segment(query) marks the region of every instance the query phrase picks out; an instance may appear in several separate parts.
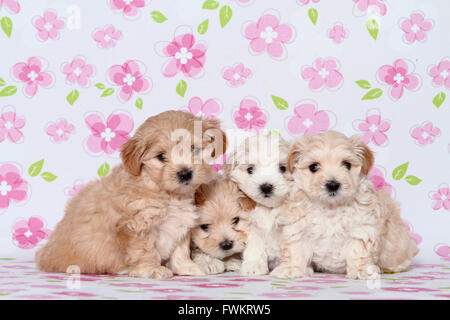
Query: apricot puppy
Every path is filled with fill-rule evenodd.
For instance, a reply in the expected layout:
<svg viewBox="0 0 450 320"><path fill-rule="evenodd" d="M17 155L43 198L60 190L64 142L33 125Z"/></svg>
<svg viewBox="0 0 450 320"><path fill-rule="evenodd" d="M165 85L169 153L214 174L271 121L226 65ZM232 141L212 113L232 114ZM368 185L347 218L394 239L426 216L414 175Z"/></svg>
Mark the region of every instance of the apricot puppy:
<svg viewBox="0 0 450 320"><path fill-rule="evenodd" d="M200 186L197 190L195 196L196 203L198 207L198 226L191 230L192 238L192 256L194 261L208 274L220 273L226 271L239 271L241 264L241 254L245 248L249 229L249 212L253 210L256 204L249 198L239 190L238 186L234 182L221 178L211 183Z"/></svg>
<svg viewBox="0 0 450 320"><path fill-rule="evenodd" d="M214 179L215 173L204 158L217 156L225 151L226 136L218 127L219 121L202 119L181 111L167 111L147 119L137 130L133 137L124 144L121 152L122 164L114 168L109 176L89 183L80 190L68 203L63 219L58 223L47 244L36 253L36 260L38 268L45 271L65 272L69 266L77 266L82 273L124 273L134 277L157 278L169 278L174 273L182 275L200 275L205 273L190 259L189 240L189 230L196 225L197 214L194 205L194 193L197 187Z"/></svg>
<svg viewBox="0 0 450 320"><path fill-rule="evenodd" d="M367 176L373 164L374 159L371 151L356 135L348 138L340 132L330 131L310 136L301 136L293 143L289 158L289 166L294 178L293 189L284 208L285 218L283 232L281 263L271 274L278 277L289 278L309 276L314 270L335 273L346 273L350 279L376 279L380 272L396 272L405 271L418 251L417 247L400 216L399 206L384 190L376 191Z"/></svg>

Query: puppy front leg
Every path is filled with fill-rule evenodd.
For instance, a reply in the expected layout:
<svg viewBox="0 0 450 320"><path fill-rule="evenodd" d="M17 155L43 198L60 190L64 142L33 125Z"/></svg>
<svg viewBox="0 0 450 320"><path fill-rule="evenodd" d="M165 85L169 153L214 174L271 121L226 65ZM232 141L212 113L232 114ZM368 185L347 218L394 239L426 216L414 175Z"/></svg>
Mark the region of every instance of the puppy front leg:
<svg viewBox="0 0 450 320"><path fill-rule="evenodd" d="M226 271L239 271L242 265L242 261L240 258L234 257L230 257L224 261Z"/></svg>
<svg viewBox="0 0 450 320"><path fill-rule="evenodd" d="M310 263L312 256L312 252L311 247L301 241L297 240L289 241L283 241L281 248L281 262L269 275L279 278L294 278L307 277L313 275L313 270L310 265Z"/></svg>
<svg viewBox="0 0 450 320"><path fill-rule="evenodd" d="M347 246L347 255L346 259L347 265L347 276L352 279L377 279L380 274L380 269L375 263L374 259L377 249L377 243L375 240L375 230L371 228L365 228L368 230L361 229L354 233L354 237Z"/></svg>
<svg viewBox="0 0 450 320"><path fill-rule="evenodd" d="M264 240L260 235L255 232L250 232L247 242L247 246L243 253L243 260L240 272L243 275L251 276L254 275L263 275L268 273L268 266L267 255L265 251Z"/></svg>
<svg viewBox="0 0 450 320"><path fill-rule="evenodd" d="M196 276L205 275L205 272L195 263L191 260L190 255L190 234L188 233L183 239L176 247L170 257L168 267L175 273L179 275L191 275Z"/></svg>
<svg viewBox="0 0 450 320"><path fill-rule="evenodd" d="M225 266L224 262L218 259L212 257L202 252L195 252L193 255L193 261L207 274L214 274L223 273L225 270Z"/></svg>

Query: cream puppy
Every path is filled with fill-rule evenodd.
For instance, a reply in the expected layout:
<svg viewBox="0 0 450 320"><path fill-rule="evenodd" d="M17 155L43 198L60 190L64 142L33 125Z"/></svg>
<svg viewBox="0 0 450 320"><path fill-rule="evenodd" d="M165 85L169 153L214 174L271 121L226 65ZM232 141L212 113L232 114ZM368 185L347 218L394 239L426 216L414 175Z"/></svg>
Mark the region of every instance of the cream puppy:
<svg viewBox="0 0 450 320"><path fill-rule="evenodd" d="M377 279L380 272L399 272L405 270L418 251L416 245L401 218L398 204L391 199L384 190L376 192L367 175L373 164L373 154L357 135L349 138L342 134L334 131L330 131L311 136L301 136L293 143L289 158L289 168L295 180L291 194L285 206L281 264L270 273L276 277L289 278L309 276L314 270L335 273L346 273L350 279Z"/></svg>
<svg viewBox="0 0 450 320"><path fill-rule="evenodd" d="M281 237L281 229L277 220L283 203L288 193L289 184L292 180L291 175L287 169L289 144L277 135L271 135L259 135L248 138L236 148L224 170L229 179L237 183L240 189L251 199L256 202L256 206L250 215L250 231L246 249L243 254L243 261L240 273L244 275L258 275L267 274L279 261Z"/></svg>
<svg viewBox="0 0 450 320"><path fill-rule="evenodd" d="M239 189L236 183L232 181L221 178L208 184L203 185L195 191L195 202L198 208L197 212L199 216L196 227L191 230L192 240L192 259L208 274L220 273L226 271L239 271L241 264L241 255L245 247L248 235L249 227L249 211L253 210L256 204L244 194Z"/></svg>

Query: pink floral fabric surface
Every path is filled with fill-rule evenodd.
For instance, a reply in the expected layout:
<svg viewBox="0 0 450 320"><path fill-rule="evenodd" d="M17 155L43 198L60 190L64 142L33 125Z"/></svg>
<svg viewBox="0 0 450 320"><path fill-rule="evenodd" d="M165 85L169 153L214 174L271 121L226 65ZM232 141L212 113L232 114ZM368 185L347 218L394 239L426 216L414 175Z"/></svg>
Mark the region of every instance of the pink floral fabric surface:
<svg viewBox="0 0 450 320"><path fill-rule="evenodd" d="M369 177L377 190L384 188L401 204L403 217L420 249L415 264L444 264L450 261L450 66L449 20L442 12L450 12L450 2L438 0L420 1L398 0L305 0L279 1L257 0L210 0L166 1L162 0L44 1L0 0L0 227L0 256L32 261L36 249L43 245L63 215L65 203L90 181L108 175L112 167L120 162L119 149L147 117L172 109L220 120L229 137L230 149L248 135L271 132L290 140L299 135L338 129L348 135L358 134L377 156ZM163 283L176 283L179 288L184 280L189 291L153 292L153 297L199 295L203 281L223 293L239 289L261 298L292 291L290 297L315 296L316 290L300 288L306 286L323 288L324 283L290 282L284 286L270 285L272 280L255 281L230 274L200 280L180 278L174 282L156 282L154 289L164 289ZM22 265L14 260L2 266L5 282L23 282L39 278L32 284L52 286L50 275L36 273L31 262ZM146 291L153 287L149 281L132 280L137 286L126 287L130 280L114 278L84 277L95 281L82 283L104 283L110 290L117 279L117 290ZM405 284L438 291L417 290L422 294L435 297L446 290L432 286L443 279L425 280L404 280ZM38 291L31 283L11 287L11 297ZM423 271L448 273L444 267L412 270L411 276L423 277ZM383 294L402 295L406 292L384 290ZM41 291L53 297L52 288L41 287ZM225 156L213 166L217 171L221 169ZM349 282L337 276L329 276L334 281ZM398 284L402 282L387 280L383 284Z"/></svg>
<svg viewBox="0 0 450 320"><path fill-rule="evenodd" d="M238 300L253 299L258 300L271 299L331 299L348 300L383 299L450 299L450 264L446 262L438 264L414 264L408 272L382 275L380 279L364 281L347 279L344 275L335 275L316 273L309 278L291 280L271 278L271 276L243 277L235 273L227 273L202 277L175 276L174 278L166 280L140 279L114 275L85 275L46 273L36 270L33 261L0 258L0 299L49 300L97 299L104 300L110 299L217 300L233 299Z"/></svg>

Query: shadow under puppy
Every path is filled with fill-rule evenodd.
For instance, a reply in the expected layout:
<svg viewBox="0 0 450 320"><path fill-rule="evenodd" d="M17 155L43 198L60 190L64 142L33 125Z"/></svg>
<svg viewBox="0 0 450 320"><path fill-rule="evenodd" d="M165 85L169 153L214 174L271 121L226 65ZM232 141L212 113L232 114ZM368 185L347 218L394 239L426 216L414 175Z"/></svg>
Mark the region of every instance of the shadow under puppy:
<svg viewBox="0 0 450 320"><path fill-rule="evenodd" d="M89 183L85 186L68 202L63 219L58 223L45 246L36 253L36 260L38 268L45 271L65 272L69 266L78 266L81 273L125 273L129 276L151 278L164 278L171 277L173 272L182 275L200 275L205 273L190 259L190 243L189 230L196 225L197 215L194 204L194 193L197 187L212 180L215 176L215 172L201 156L206 155L219 156L225 149L226 140L225 135L218 127L219 121L199 118L181 111L168 111L149 118L137 129L135 134L121 147L122 164L114 168L109 176Z"/></svg>
<svg viewBox="0 0 450 320"><path fill-rule="evenodd" d="M235 150L230 159L230 163L224 166L224 172L229 179L237 183L241 191L256 203L256 208L250 213L250 230L246 248L243 254L243 260L240 273L244 275L265 275L279 263L281 240L281 227L278 222L282 206L287 196L292 178L287 169L287 165L289 149L289 144L276 134L253 136L245 139Z"/></svg>
<svg viewBox="0 0 450 320"><path fill-rule="evenodd" d="M314 270L335 273L346 273L350 279L377 279L380 272L400 272L406 270L418 249L401 217L398 203L391 199L384 189L376 191L367 176L373 164L374 159L371 151L358 136L347 137L340 132L329 131L311 136L303 136L294 141L289 158L289 167L295 180L291 195L285 206L286 220L283 229L282 262L271 274L278 277L289 278L309 276Z"/></svg>
<svg viewBox="0 0 450 320"><path fill-rule="evenodd" d="M221 178L208 184L200 186L195 193L195 202L198 208L198 226L191 230L192 240L192 255L193 261L199 265L207 274L212 274L221 273L225 271L239 271L241 264L241 254L245 249L249 228L249 212L255 208L256 203L242 193L234 182Z"/></svg>

